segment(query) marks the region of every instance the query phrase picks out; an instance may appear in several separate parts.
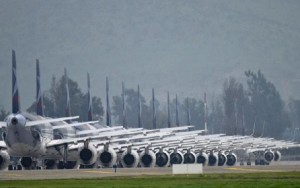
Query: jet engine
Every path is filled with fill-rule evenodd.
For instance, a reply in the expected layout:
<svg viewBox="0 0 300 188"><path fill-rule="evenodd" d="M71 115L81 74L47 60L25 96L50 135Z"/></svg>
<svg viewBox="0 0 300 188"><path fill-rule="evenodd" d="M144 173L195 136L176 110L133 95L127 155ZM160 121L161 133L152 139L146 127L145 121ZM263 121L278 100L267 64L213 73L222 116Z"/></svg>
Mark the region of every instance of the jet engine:
<svg viewBox="0 0 300 188"><path fill-rule="evenodd" d="M229 166L234 166L236 164L237 160L237 156L233 153L229 153L229 155L228 153L226 157L227 157L226 165Z"/></svg>
<svg viewBox="0 0 300 188"><path fill-rule="evenodd" d="M170 157L169 153L161 148L158 152L155 153L156 159L156 165L159 167L165 167L169 166L170 162Z"/></svg>
<svg viewBox="0 0 300 188"><path fill-rule="evenodd" d="M184 162L182 163L187 164L192 164L196 162L196 154L190 150L186 150L188 151L184 154Z"/></svg>
<svg viewBox="0 0 300 188"><path fill-rule="evenodd" d="M9 164L10 160L10 158L7 152L5 151L0 151L0 170L3 170L7 168Z"/></svg>
<svg viewBox="0 0 300 188"><path fill-rule="evenodd" d="M117 159L117 155L113 148L109 147L109 145L104 145L99 151L99 159L98 157L99 165L100 165L104 167L111 167L115 164L116 164Z"/></svg>
<svg viewBox="0 0 300 188"><path fill-rule="evenodd" d="M171 166L173 164L182 164L184 160L183 154L179 151L178 152L176 148L170 155L170 162Z"/></svg>
<svg viewBox="0 0 300 188"><path fill-rule="evenodd" d="M58 167L58 161L55 159L45 159L43 160L43 164L45 168L46 169L57 169Z"/></svg>
<svg viewBox="0 0 300 188"><path fill-rule="evenodd" d="M218 166L223 166L227 161L226 155L224 153L220 152L218 154Z"/></svg>
<svg viewBox="0 0 300 188"><path fill-rule="evenodd" d="M279 161L281 160L281 153L279 151L275 151L274 154L274 161L278 162Z"/></svg>
<svg viewBox="0 0 300 188"><path fill-rule="evenodd" d="M137 167L137 166L139 162L139 156L137 152L137 151L131 149L133 148L129 147L128 146L127 150L122 153L121 158L121 163L123 167L128 168L133 168Z"/></svg>
<svg viewBox="0 0 300 188"><path fill-rule="evenodd" d="M274 159L274 152L270 150L269 150L265 152L264 155L264 160L268 163L272 162Z"/></svg>
<svg viewBox="0 0 300 188"><path fill-rule="evenodd" d="M90 165L95 163L97 159L98 155L97 150L93 144L89 143L85 143L84 146L78 149L79 161L80 164L85 165Z"/></svg>
<svg viewBox="0 0 300 188"><path fill-rule="evenodd" d="M34 162L32 158L30 157L22 157L20 162L22 166L24 169L29 170L33 168L34 166Z"/></svg>
<svg viewBox="0 0 300 188"><path fill-rule="evenodd" d="M218 164L218 155L212 151L211 151L209 155L208 156L208 165L210 166L214 166Z"/></svg>
<svg viewBox="0 0 300 188"><path fill-rule="evenodd" d="M203 164L203 166L207 166L208 162L208 156L205 152L201 151L201 152L197 154L196 161L198 164Z"/></svg>
<svg viewBox="0 0 300 188"><path fill-rule="evenodd" d="M140 165L143 167L154 167L156 163L156 156L153 151L148 148L145 149L145 150L140 153Z"/></svg>

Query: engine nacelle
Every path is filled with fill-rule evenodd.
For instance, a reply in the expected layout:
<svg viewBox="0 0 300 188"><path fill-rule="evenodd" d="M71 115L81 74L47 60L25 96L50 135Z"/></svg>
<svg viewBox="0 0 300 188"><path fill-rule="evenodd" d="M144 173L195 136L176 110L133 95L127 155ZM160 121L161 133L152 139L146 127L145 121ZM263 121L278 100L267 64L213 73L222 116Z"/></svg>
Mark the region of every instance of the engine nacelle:
<svg viewBox="0 0 300 188"><path fill-rule="evenodd" d="M80 164L85 165L90 165L95 163L97 159L98 155L97 148L96 150L95 146L90 143L86 146L82 146L84 147L79 148L78 153L79 159L78 157Z"/></svg>
<svg viewBox="0 0 300 188"><path fill-rule="evenodd" d="M267 150L264 154L264 160L268 163L272 162L274 159L274 152L270 150L268 152Z"/></svg>
<svg viewBox="0 0 300 188"><path fill-rule="evenodd" d="M192 164L196 162L196 154L193 152L189 150L184 154L184 162L182 163L187 164Z"/></svg>
<svg viewBox="0 0 300 188"><path fill-rule="evenodd" d="M103 166L104 167L112 167L115 163L116 165L117 158L117 154L113 149L113 148L106 146L105 146L99 150L99 158L98 156L99 165Z"/></svg>
<svg viewBox="0 0 300 188"><path fill-rule="evenodd" d="M203 166L207 166L208 164L208 155L204 152L201 151L201 152L197 154L196 161L198 164L202 164Z"/></svg>
<svg viewBox="0 0 300 188"><path fill-rule="evenodd" d="M155 153L151 150L147 148L145 150L140 153L140 165L143 167L154 167L156 163L156 157Z"/></svg>
<svg viewBox="0 0 300 188"><path fill-rule="evenodd" d="M174 153L173 151L170 155L170 163L171 165L176 164L182 164L184 160L183 154L179 151L175 150L174 149Z"/></svg>
<svg viewBox="0 0 300 188"><path fill-rule="evenodd" d="M54 159L44 159L43 162L44 168L47 169L57 169L58 167L58 160Z"/></svg>
<svg viewBox="0 0 300 188"><path fill-rule="evenodd" d="M121 163L123 167L128 168L133 168L137 167L137 166L139 162L139 156L137 152L137 151L130 149L132 148L127 148L127 150L122 153L121 158Z"/></svg>
<svg viewBox="0 0 300 188"><path fill-rule="evenodd" d="M30 157L22 157L20 162L23 168L23 169L28 170L32 169L34 164L34 162L32 158Z"/></svg>
<svg viewBox="0 0 300 188"><path fill-rule="evenodd" d="M218 164L218 154L216 153L210 152L210 154L208 156L208 165L210 166L214 166Z"/></svg>
<svg viewBox="0 0 300 188"><path fill-rule="evenodd" d="M225 165L226 161L227 163L227 158L225 154L220 152L218 154L218 166L222 166Z"/></svg>
<svg viewBox="0 0 300 188"><path fill-rule="evenodd" d="M159 167L165 167L169 166L170 162L170 156L168 152L162 149L159 150L159 151L155 153L156 159L156 165Z"/></svg>
<svg viewBox="0 0 300 188"><path fill-rule="evenodd" d="M274 154L274 161L278 162L279 161L281 160L281 153L279 151L275 151Z"/></svg>
<svg viewBox="0 0 300 188"><path fill-rule="evenodd" d="M227 160L226 165L229 166L234 166L236 164L237 160L237 156L233 153L229 153L226 157L227 157Z"/></svg>
<svg viewBox="0 0 300 188"><path fill-rule="evenodd" d="M8 169L7 168L9 164L10 160L9 154L5 151L0 151L0 170Z"/></svg>

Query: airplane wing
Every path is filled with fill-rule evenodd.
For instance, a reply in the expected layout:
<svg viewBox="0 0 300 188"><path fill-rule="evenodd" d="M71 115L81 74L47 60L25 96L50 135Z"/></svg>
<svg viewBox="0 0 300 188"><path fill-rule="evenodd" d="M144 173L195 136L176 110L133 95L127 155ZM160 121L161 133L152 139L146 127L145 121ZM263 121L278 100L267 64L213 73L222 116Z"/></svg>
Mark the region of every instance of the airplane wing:
<svg viewBox="0 0 300 188"><path fill-rule="evenodd" d="M5 127L6 127L6 122L2 122L1 120L0 124L0 128Z"/></svg>
<svg viewBox="0 0 300 188"><path fill-rule="evenodd" d="M7 147L4 141L0 141L0 149L4 149L2 148L6 149Z"/></svg>
<svg viewBox="0 0 300 188"><path fill-rule="evenodd" d="M76 116L72 117L68 117L58 118L50 119L38 120L30 121L26 122L26 125L25 126L27 127L39 125L43 124L56 122L69 120L74 119L80 118L78 117L80 116Z"/></svg>
<svg viewBox="0 0 300 188"><path fill-rule="evenodd" d="M75 134L79 136L80 135L84 135L86 134L97 133L111 131L119 130L123 128L122 126L117 126L115 127L99 128L100 129L92 130L87 130L79 131Z"/></svg>
<svg viewBox="0 0 300 188"><path fill-rule="evenodd" d="M60 129L65 128L78 126L83 125L96 123L99 121L89 121L87 122L80 122L76 123L66 124L54 126L51 128L56 129ZM93 131L95 131L94 129Z"/></svg>
<svg viewBox="0 0 300 188"><path fill-rule="evenodd" d="M67 144L76 144L82 142L84 142L90 139L90 137L84 137L80 138L72 138L62 139L52 140L47 143L46 142L46 146L47 148L57 146L61 146Z"/></svg>
<svg viewBox="0 0 300 188"><path fill-rule="evenodd" d="M190 128L195 127L193 126L181 126L179 127L175 127L167 128L163 128L159 129L161 133L162 132L168 131L167 132L171 131L171 132L175 131L188 130Z"/></svg>

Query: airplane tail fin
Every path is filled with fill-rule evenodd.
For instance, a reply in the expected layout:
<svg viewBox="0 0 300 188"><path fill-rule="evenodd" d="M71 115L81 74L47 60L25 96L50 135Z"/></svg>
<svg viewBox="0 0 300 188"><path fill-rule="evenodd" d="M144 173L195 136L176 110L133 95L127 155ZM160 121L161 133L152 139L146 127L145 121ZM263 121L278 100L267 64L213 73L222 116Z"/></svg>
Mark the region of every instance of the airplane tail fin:
<svg viewBox="0 0 300 188"><path fill-rule="evenodd" d="M156 111L155 102L155 98L154 87L152 90L152 103L153 117L153 129L157 129L156 120Z"/></svg>
<svg viewBox="0 0 300 188"><path fill-rule="evenodd" d="M70 100L69 89L68 84L68 80L67 71L65 67L64 69L65 81L66 87L67 101L66 100L67 104L66 102L65 115L66 117L70 117L71 115Z"/></svg>
<svg viewBox="0 0 300 188"><path fill-rule="evenodd" d="M172 127L171 126L171 122L170 111L170 101L169 92L167 92L167 104L168 118L168 128Z"/></svg>
<svg viewBox="0 0 300 188"><path fill-rule="evenodd" d="M39 61L37 58L36 63L36 114L42 116L44 116L43 107L43 99L41 91L40 78L40 74Z"/></svg>
<svg viewBox="0 0 300 188"><path fill-rule="evenodd" d="M19 95L17 82L16 67L16 57L15 52L16 51L12 50L12 113L16 113L20 112Z"/></svg>
<svg viewBox="0 0 300 188"><path fill-rule="evenodd" d="M187 111L187 125L191 125L190 118L190 113L189 102L189 98L187 98L186 101L187 105L186 103L187 107L186 106L187 110L186 108Z"/></svg>
<svg viewBox="0 0 300 188"><path fill-rule="evenodd" d="M106 122L107 126L111 126L111 114L109 100L109 84L108 77L106 77L106 102L107 106L106 111Z"/></svg>
<svg viewBox="0 0 300 188"><path fill-rule="evenodd" d="M177 93L176 96L175 104L176 110L176 124L178 128L180 126L179 123L180 125L179 120L178 107L178 102Z"/></svg>
<svg viewBox="0 0 300 188"><path fill-rule="evenodd" d="M140 95L140 88L138 84L138 127L141 128L143 127L142 118L142 109Z"/></svg>
<svg viewBox="0 0 300 188"><path fill-rule="evenodd" d="M124 128L128 128L127 125L126 118L126 114L125 99L125 91L124 82L122 82L122 109L123 113L122 111L123 115L123 126Z"/></svg>
<svg viewBox="0 0 300 188"><path fill-rule="evenodd" d="M206 93L204 93L204 111L205 125L205 131L207 132L208 131L207 126L207 106Z"/></svg>
<svg viewBox="0 0 300 188"><path fill-rule="evenodd" d="M89 73L87 73L87 77L88 91L88 121L92 121L92 99L90 93L90 77Z"/></svg>

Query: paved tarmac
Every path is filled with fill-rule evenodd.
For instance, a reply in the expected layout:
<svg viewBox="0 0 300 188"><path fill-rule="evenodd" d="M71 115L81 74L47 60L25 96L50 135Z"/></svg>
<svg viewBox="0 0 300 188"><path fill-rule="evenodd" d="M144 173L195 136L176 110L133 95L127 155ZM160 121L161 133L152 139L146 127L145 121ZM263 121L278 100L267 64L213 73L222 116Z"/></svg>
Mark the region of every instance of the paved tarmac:
<svg viewBox="0 0 300 188"><path fill-rule="evenodd" d="M114 169L110 168L102 169L91 169L69 170L31 170L9 171L0 171L0 180L31 180L54 179L76 179L99 178L109 177L124 176L129 176L152 175L172 175L172 167L166 168L118 168L115 174ZM279 162L281 163L274 164L267 166L236 166L230 167L226 166L222 167L203 167L203 174L222 173L247 173L270 172L287 172L300 171L300 162Z"/></svg>

